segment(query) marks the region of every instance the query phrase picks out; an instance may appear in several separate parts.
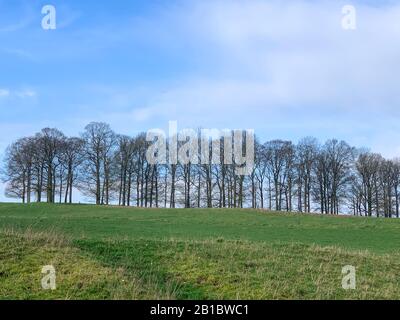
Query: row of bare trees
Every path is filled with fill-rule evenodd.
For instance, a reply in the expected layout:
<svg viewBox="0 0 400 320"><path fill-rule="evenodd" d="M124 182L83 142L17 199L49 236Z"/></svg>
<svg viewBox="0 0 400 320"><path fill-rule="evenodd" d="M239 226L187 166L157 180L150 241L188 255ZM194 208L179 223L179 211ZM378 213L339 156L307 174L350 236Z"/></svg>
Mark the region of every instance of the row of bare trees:
<svg viewBox="0 0 400 320"><path fill-rule="evenodd" d="M74 189L80 199L87 199L100 205L117 204L123 206L156 207L220 207L236 208L249 207L281 211L318 212L325 214L350 213L356 215L384 217L399 217L400 185L400 160L385 160L381 155L349 146L346 142L333 139L321 144L314 138L306 138L295 144L289 141L273 140L262 144L256 140L254 168L249 176L238 176L235 171L235 164L216 164L150 164L145 156L150 144L143 133L133 137L116 134L106 123L90 123L79 137L67 137L57 129L46 128L33 136L20 139L8 147L2 171L2 178L6 185L6 196L20 199L25 203L45 201L51 203L72 203ZM222 142L218 147L225 148ZM222 158L225 152L220 152Z"/></svg>

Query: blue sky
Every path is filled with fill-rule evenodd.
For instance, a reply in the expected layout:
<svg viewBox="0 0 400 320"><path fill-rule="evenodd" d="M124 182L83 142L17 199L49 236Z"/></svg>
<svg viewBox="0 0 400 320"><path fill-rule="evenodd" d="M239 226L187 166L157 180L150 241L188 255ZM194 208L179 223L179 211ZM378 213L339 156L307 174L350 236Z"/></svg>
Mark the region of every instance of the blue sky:
<svg viewBox="0 0 400 320"><path fill-rule="evenodd" d="M322 140L333 137L343 139L356 146L365 146L388 157L400 156L400 1L292 1L234 0L70 1L0 0L0 157L9 143L22 136L32 134L44 127L58 127L69 135L77 135L89 121L107 121L117 133L132 134L152 128L167 128L169 120L177 120L180 127L231 128L253 129L262 140L278 138L297 140L310 134ZM48 3L54 5L57 11L57 30L44 31L41 27L41 8ZM346 31L341 28L342 8L346 4L355 5L357 15L357 30ZM4 195L0 184L0 201Z"/></svg>

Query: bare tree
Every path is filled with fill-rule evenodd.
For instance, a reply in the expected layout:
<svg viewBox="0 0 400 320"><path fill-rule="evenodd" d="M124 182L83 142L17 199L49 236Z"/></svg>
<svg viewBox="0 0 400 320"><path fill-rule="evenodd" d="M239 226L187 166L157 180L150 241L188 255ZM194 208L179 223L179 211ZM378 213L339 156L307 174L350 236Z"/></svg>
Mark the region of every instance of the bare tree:
<svg viewBox="0 0 400 320"><path fill-rule="evenodd" d="M112 157L113 148L115 145L115 135L108 124L103 123L93 122L86 126L82 138L84 141L84 146L83 150L84 154L84 159L81 174L81 181L80 188L83 193L89 196L94 196L96 204L109 204L110 196L111 173L110 168Z"/></svg>
<svg viewBox="0 0 400 320"><path fill-rule="evenodd" d="M400 217L400 159L391 160L362 149L356 150L343 141L329 140L321 146L315 138L304 138L296 145L289 141L273 140L263 144L256 140L254 168L248 176L238 175L236 169L241 166L229 153L234 141L208 137L208 145L199 138L197 151L207 151L208 159L192 158L183 164L175 161L159 164L150 164L145 157L150 144L146 140L146 134L140 133L133 137L115 134L107 124L94 122L86 126L81 138L68 138L58 129L45 128L35 135L17 140L8 147L1 176L6 185L6 195L20 199L24 203L31 203L33 196L38 203L45 199L50 203L54 203L57 195L58 202L71 203L75 187L85 196L100 204L118 204L124 206L134 205L144 207L199 207L240 208L245 207L304 212L319 211L325 214L338 214L347 210L355 215L386 217ZM167 146L169 152L174 142L170 136ZM184 145L188 141L178 141L178 147ZM247 147L242 140L243 151ZM217 153L219 162L213 159ZM185 153L179 153L182 158Z"/></svg>

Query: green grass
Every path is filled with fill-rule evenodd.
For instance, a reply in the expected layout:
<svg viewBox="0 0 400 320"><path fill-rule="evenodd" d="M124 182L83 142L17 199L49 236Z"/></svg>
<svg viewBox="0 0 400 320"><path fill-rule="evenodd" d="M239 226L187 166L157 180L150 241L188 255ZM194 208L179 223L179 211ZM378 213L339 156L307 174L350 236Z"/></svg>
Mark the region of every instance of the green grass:
<svg viewBox="0 0 400 320"><path fill-rule="evenodd" d="M141 209L79 205L62 205L34 204L30 205L0 204L0 298L25 299L268 299L400 299L400 221L396 220L273 213L252 210L224 209ZM57 269L57 289L53 291L42 290L40 285L41 267L52 263ZM354 265L357 269L357 290L343 290L341 286L342 275L341 270L344 265Z"/></svg>

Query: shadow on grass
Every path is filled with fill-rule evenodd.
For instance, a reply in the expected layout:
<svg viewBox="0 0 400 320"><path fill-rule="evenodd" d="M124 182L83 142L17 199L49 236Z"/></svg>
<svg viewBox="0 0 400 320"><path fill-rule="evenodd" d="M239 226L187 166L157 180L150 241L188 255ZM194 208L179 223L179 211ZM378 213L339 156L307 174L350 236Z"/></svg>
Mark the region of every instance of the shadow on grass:
<svg viewBox="0 0 400 320"><path fill-rule="evenodd" d="M175 278L170 271L175 258L171 255L171 250L177 253L185 250L185 244L176 242L172 248L167 248L169 242L151 241L147 240L139 241L107 241L75 240L74 244L107 267L115 269L123 268L126 272L139 275L143 282L158 288L160 297L172 299L189 299L198 300L210 298L208 294L201 288L193 284L181 281Z"/></svg>

